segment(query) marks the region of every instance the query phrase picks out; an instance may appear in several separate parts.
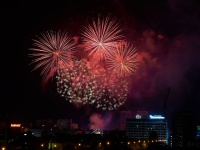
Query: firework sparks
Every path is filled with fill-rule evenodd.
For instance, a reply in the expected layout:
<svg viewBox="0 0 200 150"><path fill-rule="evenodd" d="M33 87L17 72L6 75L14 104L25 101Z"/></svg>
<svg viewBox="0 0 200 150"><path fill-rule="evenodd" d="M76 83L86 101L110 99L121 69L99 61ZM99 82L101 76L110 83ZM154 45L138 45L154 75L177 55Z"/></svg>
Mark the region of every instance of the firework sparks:
<svg viewBox="0 0 200 150"><path fill-rule="evenodd" d="M93 104L98 98L96 92L98 92L97 85L97 76L93 74L93 72L90 66L89 62L83 59L84 60L76 61L74 64L74 65L68 68L66 68L60 69L59 74L59 76L57 76L57 92L63 97L70 102L77 105L78 104Z"/></svg>
<svg viewBox="0 0 200 150"><path fill-rule="evenodd" d="M109 16L102 18L99 16L97 20L93 20L92 23L84 27L84 31L81 33L83 42L80 47L77 41L77 37L75 36L76 42L66 33L49 31L41 34L41 36L34 40L34 48L29 49L34 53L28 55L33 58L31 64L36 64L33 70L42 69L41 74L46 81L56 73L57 89L58 94L69 102L78 106L86 104L91 104L104 110L114 110L124 104L127 99L128 93L128 80L127 76L130 76L137 68L138 62L136 48L126 42L121 34L122 30L116 20L113 19ZM76 48L84 49L81 54Z"/></svg>
<svg viewBox="0 0 200 150"><path fill-rule="evenodd" d="M104 110L112 110L116 109L122 105L123 105L127 98L128 94L128 83L126 79L124 78L120 78L117 76L113 74L112 75L108 74L104 74L102 77L102 79L100 81L99 88L101 89L99 95L100 98L95 103L97 108L100 108Z"/></svg>
<svg viewBox="0 0 200 150"><path fill-rule="evenodd" d="M67 32L61 32L47 31L47 32L40 34L42 35L38 37L38 39L33 39L35 48L31 48L30 50L34 52L28 56L33 57L31 64L35 64L35 68L32 70L35 70L39 68L42 68L41 74L44 78L48 76L53 76L56 71L59 67L61 65L69 64L74 58L75 46L75 44L72 39L68 34Z"/></svg>
<svg viewBox="0 0 200 150"><path fill-rule="evenodd" d="M118 43L113 51L109 53L109 54L106 61L107 63L107 68L122 77L131 75L137 69L138 63L136 48L132 45L129 43Z"/></svg>
<svg viewBox="0 0 200 150"><path fill-rule="evenodd" d="M86 49L84 50L89 51L89 56L91 56L91 55L95 58L99 59L103 59L109 52L114 47L115 43L123 38L122 34L121 36L120 34L122 30L120 29L119 25L116 20L113 19L109 16L106 17L102 19L99 16L97 20L98 21L94 21L90 24L89 25L84 27L84 30L82 34L83 38L83 41L86 48Z"/></svg>
<svg viewBox="0 0 200 150"><path fill-rule="evenodd" d="M125 78L121 78L113 74L112 75L108 74L105 70L100 67L96 67L95 69L92 67L91 63L83 59L74 63L74 65L66 68L64 67L59 69L57 79L57 91L60 96L65 98L69 102L78 106L86 104L92 104L98 108L100 108L104 110L112 110L116 109L122 105L123 105L127 98L128 92L128 83L126 79Z"/></svg>

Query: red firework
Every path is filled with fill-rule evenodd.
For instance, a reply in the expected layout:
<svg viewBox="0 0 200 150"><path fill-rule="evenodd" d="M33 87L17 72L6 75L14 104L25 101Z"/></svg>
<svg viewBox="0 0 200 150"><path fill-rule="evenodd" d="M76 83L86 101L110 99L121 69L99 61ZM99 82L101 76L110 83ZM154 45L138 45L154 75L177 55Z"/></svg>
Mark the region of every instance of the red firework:
<svg viewBox="0 0 200 150"><path fill-rule="evenodd" d="M116 45L114 50L110 52L106 60L107 64L107 68L110 70L112 70L112 72L122 77L131 75L136 69L138 65L139 60L137 58L137 51L135 47L129 43L128 43L121 42Z"/></svg>
<svg viewBox="0 0 200 150"><path fill-rule="evenodd" d="M52 31L48 31L44 33L41 33L41 36L37 36L37 39L34 39L34 44L32 44L36 47L29 49L34 52L28 56L33 57L31 64L35 64L35 68L32 70L35 70L39 68L42 68L41 75L46 79L54 75L54 74L59 67L59 65L64 65L68 64L74 59L75 45L74 41L73 40L69 35L67 32L63 32L63 33L59 31L57 32Z"/></svg>
<svg viewBox="0 0 200 150"><path fill-rule="evenodd" d="M84 50L89 51L89 56L91 56L91 55L99 60L99 59L103 59L109 52L111 50L114 48L115 43L123 38L124 37L120 34L122 30L116 20L111 18L112 17L108 16L102 19L99 16L97 20L93 20L93 22L84 27L84 31L82 33L83 38L82 38L86 49Z"/></svg>

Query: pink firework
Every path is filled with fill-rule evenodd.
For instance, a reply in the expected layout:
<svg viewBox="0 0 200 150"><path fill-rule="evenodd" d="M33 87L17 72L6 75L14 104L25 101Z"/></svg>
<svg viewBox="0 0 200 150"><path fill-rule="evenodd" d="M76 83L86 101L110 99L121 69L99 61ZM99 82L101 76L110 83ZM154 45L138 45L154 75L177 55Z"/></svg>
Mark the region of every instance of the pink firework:
<svg viewBox="0 0 200 150"><path fill-rule="evenodd" d="M75 46L75 44L73 40L66 31L62 33L61 31L56 32L52 31L48 31L44 33L40 33L42 35L33 40L34 42L34 48L29 49L34 53L28 55L32 57L33 57L32 63L30 64L35 64L35 68L32 70L35 70L39 68L42 68L41 75L45 78L49 78L49 77L54 75L55 71L56 72L60 65L66 65L70 63L74 58Z"/></svg>
<svg viewBox="0 0 200 150"><path fill-rule="evenodd" d="M89 52L89 56L91 56L91 55L95 58L99 59L103 59L109 52L111 50L114 48L115 43L123 38L124 37L120 34L122 30L120 28L119 23L117 23L117 21L113 19L109 16L106 17L102 19L99 16L98 18L95 22L95 20L87 26L84 27L84 31L82 33L83 38L82 38L86 49L85 50Z"/></svg>
<svg viewBox="0 0 200 150"><path fill-rule="evenodd" d="M136 69L138 65L137 52L135 47L129 43L119 42L115 47L115 49L111 52L109 54L106 60L107 64L107 68L110 70L112 70L112 72L122 77L131 75Z"/></svg>

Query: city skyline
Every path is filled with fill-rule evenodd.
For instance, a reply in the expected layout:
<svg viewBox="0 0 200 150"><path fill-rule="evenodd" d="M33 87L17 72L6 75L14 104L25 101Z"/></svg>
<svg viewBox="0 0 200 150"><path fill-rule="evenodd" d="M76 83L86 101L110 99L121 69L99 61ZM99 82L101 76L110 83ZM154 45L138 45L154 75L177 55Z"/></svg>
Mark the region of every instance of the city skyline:
<svg viewBox="0 0 200 150"><path fill-rule="evenodd" d="M80 2L79 0L75 2L70 1L66 4L60 3L14 2L10 4L6 3L1 5L1 11L2 21L1 25L2 33L1 37L2 45L2 57L1 62L2 66L1 81L1 111L6 111L15 120L25 119L29 120L39 118L69 118L85 126L89 126L93 117L109 124L110 128L114 128L119 116L120 110L141 111L147 111L152 114L162 114L164 111L164 99L170 87L170 91L166 101L167 111L169 115L174 111L185 109L193 110L197 114L199 114L200 96L199 92L200 88L199 83L200 70L199 51L200 45L198 41L200 34L199 8L200 4L198 0L190 1L182 0L172 1L135 1L127 0L123 1L119 0L97 1ZM125 34L127 38L137 46L142 61L139 69L132 77L127 101L118 109L110 111L105 111L96 108L91 105L75 106L59 96L56 91L55 84L52 79L44 87L42 84L42 78L39 70L32 71L31 60L28 56L28 49L32 47L34 37L49 30L69 30L73 35L78 36L78 31L81 25L86 21L100 14L104 15L108 13L113 15L118 19L125 29ZM5 56L8 56L6 60Z"/></svg>

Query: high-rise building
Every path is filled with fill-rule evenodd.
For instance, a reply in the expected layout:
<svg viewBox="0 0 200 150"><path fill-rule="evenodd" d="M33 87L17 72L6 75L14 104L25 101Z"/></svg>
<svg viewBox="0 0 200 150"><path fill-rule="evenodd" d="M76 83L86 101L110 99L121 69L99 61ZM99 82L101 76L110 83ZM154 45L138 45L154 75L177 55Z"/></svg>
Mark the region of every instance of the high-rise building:
<svg viewBox="0 0 200 150"><path fill-rule="evenodd" d="M121 130L125 130L126 124L126 119L128 119L129 117L129 119L132 118L133 118L132 113L131 111L121 111L120 114L120 128Z"/></svg>
<svg viewBox="0 0 200 150"><path fill-rule="evenodd" d="M196 139L200 139L200 125L197 126Z"/></svg>
<svg viewBox="0 0 200 150"><path fill-rule="evenodd" d="M189 147L190 143L194 141L196 137L196 131L195 118L195 114L191 111L182 111L178 112L174 112L172 115L172 147L180 147L185 148Z"/></svg>
<svg viewBox="0 0 200 150"><path fill-rule="evenodd" d="M148 140L160 142L167 143L168 139L168 134L167 130L168 126L167 120L163 116L159 115L149 115L149 118L145 119L135 118L137 119L127 119L126 122L126 136L129 138L139 140L150 141Z"/></svg>

